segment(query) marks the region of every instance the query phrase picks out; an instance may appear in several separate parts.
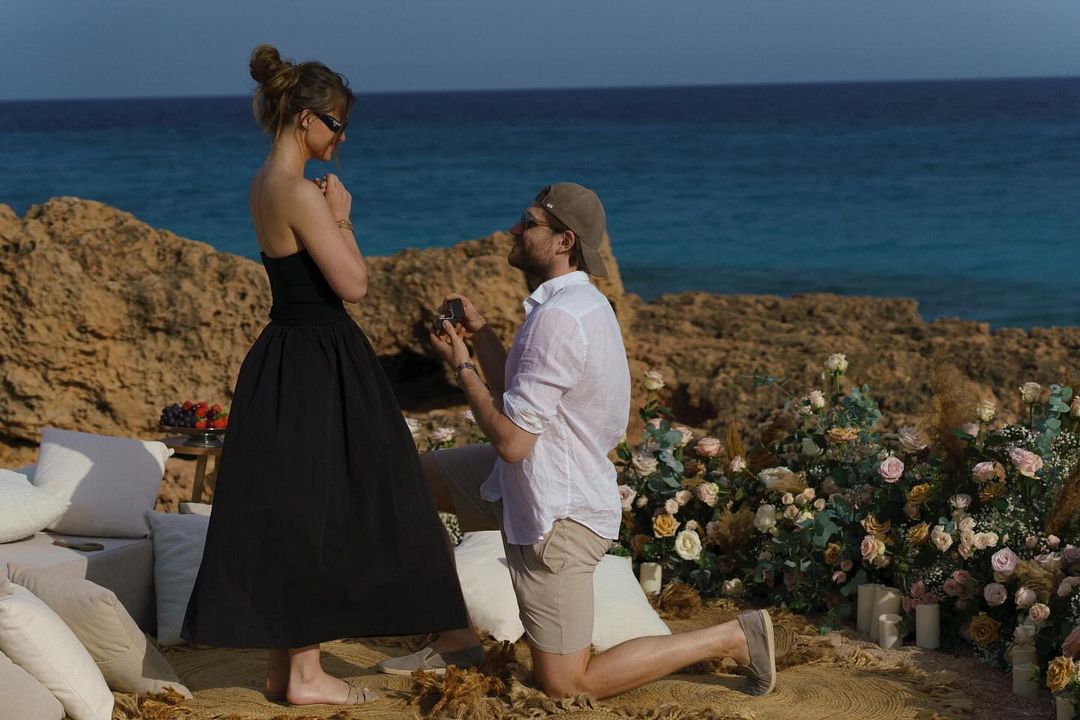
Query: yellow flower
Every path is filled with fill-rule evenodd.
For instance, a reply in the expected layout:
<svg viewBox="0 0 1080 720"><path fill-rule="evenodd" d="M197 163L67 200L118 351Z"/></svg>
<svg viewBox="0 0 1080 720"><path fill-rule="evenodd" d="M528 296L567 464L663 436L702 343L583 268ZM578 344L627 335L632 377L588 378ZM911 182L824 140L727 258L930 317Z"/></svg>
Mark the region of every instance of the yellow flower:
<svg viewBox="0 0 1080 720"><path fill-rule="evenodd" d="M908 529L907 534L907 540L910 545L922 545L928 540L930 532L928 523L921 523Z"/></svg>
<svg viewBox="0 0 1080 720"><path fill-rule="evenodd" d="M672 515L664 513L655 516L653 520L653 527L654 535L659 538L668 537L673 537L681 523Z"/></svg>
<svg viewBox="0 0 1080 720"><path fill-rule="evenodd" d="M824 559L827 564L832 565L836 564L839 560L842 549L841 545L837 543L831 543L824 549Z"/></svg>
<svg viewBox="0 0 1080 720"><path fill-rule="evenodd" d="M827 435L829 441L838 444L851 442L857 439L860 431L856 428L846 427L835 427L828 430Z"/></svg>
<svg viewBox="0 0 1080 720"><path fill-rule="evenodd" d="M968 630L969 635L972 641L981 646L985 646L997 640L1000 623L987 615L984 611L971 620Z"/></svg>
<svg viewBox="0 0 1080 720"><path fill-rule="evenodd" d="M877 519L873 513L869 513L866 518L862 521L862 525L867 532L876 537L881 538L887 535L891 529L891 521L881 521Z"/></svg>
<svg viewBox="0 0 1080 720"><path fill-rule="evenodd" d="M1057 693L1067 688L1076 676L1076 666L1071 658L1062 656L1056 658L1050 662L1048 667L1046 684L1052 693Z"/></svg>
<svg viewBox="0 0 1080 720"><path fill-rule="evenodd" d="M930 485L925 483L914 487L907 493L907 503L914 505L922 505L929 498L930 492Z"/></svg>

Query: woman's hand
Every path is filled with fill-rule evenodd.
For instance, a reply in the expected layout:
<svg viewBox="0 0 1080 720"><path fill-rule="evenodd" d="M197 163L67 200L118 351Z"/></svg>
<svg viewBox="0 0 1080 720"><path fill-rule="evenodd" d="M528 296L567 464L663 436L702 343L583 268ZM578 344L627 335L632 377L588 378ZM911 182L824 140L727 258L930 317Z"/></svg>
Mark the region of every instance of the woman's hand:
<svg viewBox="0 0 1080 720"><path fill-rule="evenodd" d="M442 324L442 333L438 334L433 332L429 334L433 347L442 360L451 367L456 367L461 363L470 360L469 352L463 340L455 330L454 326L448 321L444 320Z"/></svg>
<svg viewBox="0 0 1080 720"><path fill-rule="evenodd" d="M319 186L325 197L334 221L348 220L351 213L351 203L352 197L338 177L333 174L327 174L325 177L317 180Z"/></svg>

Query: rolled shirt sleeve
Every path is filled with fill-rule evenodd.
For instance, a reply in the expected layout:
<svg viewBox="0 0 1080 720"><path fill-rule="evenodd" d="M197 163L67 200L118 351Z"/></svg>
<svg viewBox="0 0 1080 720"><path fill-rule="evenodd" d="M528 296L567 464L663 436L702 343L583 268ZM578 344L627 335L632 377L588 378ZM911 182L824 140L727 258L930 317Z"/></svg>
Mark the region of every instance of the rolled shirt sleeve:
<svg viewBox="0 0 1080 720"><path fill-rule="evenodd" d="M574 317L559 308L540 308L533 313L536 317L530 318L526 332L518 340L522 349L517 364L517 372L511 377L503 398L503 409L507 417L523 430L536 435L542 434L557 412L558 406L566 392L577 384L584 370L587 347L580 325Z"/></svg>

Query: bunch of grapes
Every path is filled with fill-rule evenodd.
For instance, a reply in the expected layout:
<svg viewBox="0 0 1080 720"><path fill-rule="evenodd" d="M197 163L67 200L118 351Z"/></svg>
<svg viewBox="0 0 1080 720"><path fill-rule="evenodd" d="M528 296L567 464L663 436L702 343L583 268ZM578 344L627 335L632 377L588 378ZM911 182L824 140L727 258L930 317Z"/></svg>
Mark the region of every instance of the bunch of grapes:
<svg viewBox="0 0 1080 720"><path fill-rule="evenodd" d="M218 404L210 405L203 401L195 402L188 400L182 404L174 403L165 407L162 411L159 422L164 426L193 428L200 429L227 429L228 413Z"/></svg>

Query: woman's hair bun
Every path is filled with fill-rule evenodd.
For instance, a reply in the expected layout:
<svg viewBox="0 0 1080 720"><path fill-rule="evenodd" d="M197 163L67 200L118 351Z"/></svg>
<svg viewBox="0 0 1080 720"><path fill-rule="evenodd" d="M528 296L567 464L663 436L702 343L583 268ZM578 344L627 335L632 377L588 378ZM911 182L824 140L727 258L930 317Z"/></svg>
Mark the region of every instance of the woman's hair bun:
<svg viewBox="0 0 1080 720"><path fill-rule="evenodd" d="M282 60L278 50L269 44L262 44L255 48L250 59L249 66L251 77L261 85L265 85L288 68L292 66L291 62Z"/></svg>

